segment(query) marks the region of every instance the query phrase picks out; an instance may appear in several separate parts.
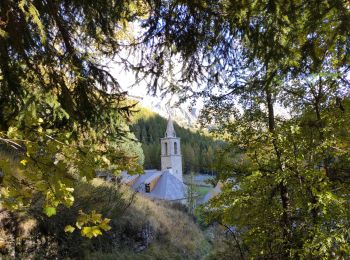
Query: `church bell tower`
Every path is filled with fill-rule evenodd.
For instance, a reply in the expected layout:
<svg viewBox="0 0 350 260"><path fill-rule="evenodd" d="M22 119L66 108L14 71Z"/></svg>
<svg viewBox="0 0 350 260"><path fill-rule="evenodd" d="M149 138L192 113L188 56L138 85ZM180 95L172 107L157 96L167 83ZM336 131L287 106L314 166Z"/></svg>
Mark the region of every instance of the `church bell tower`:
<svg viewBox="0 0 350 260"><path fill-rule="evenodd" d="M171 117L169 117L167 127L164 138L161 138L161 169L162 171L166 170L170 170L171 173L181 181L183 182L182 169L182 159L180 142L180 138L176 137L176 135Z"/></svg>

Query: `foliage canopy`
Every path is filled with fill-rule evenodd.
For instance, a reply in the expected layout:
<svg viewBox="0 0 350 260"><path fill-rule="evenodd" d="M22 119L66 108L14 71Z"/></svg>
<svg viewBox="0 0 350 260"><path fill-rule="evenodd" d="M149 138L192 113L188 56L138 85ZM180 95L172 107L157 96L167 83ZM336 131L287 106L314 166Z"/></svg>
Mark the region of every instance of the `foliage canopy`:
<svg viewBox="0 0 350 260"><path fill-rule="evenodd" d="M74 203L73 190L77 181L83 178L88 180L94 177L96 169L111 169L117 173L122 170L139 171L142 164L143 156L140 145L133 141L134 137L128 130L127 119L134 104L127 102L116 78L110 74L103 60L119 51L122 43L132 41L132 36L127 27L128 23L145 14L144 4L140 1L68 1L6 0L0 2L0 132L1 158L0 162L1 176L1 204L14 210L23 210L35 200L37 192L45 196L44 211L48 216L56 215L56 207L61 204L69 207ZM93 236L101 231L95 229Z"/></svg>
<svg viewBox="0 0 350 260"><path fill-rule="evenodd" d="M264 258L341 257L349 254L349 92L350 6L348 1L341 0L243 1L226 0L184 1L75 1L3 0L0 4L0 139L11 152L14 147L21 166L14 181L9 159L0 161L5 174L2 198L8 206L21 207L31 200L32 189L45 193L46 199L46 211L50 216L58 204L72 205L71 184L78 175L90 177L96 167L108 167L112 164L118 169L137 169L137 146L127 150L121 144L126 136L125 115L130 111L116 79L102 66L101 57L116 54L126 66L135 70L140 78L150 79L150 91L170 91L178 94L184 99L202 97L206 100L203 123L213 121L218 125L217 134L227 139L240 153L234 160L224 152L219 169L226 184L221 195L212 201L209 216L237 229L241 240L251 256L260 256ZM127 23L137 21L143 35L136 40L126 33ZM135 53L134 60L120 57L121 50ZM277 113L278 105L289 113L285 118Z"/></svg>
<svg viewBox="0 0 350 260"><path fill-rule="evenodd" d="M349 37L350 7L348 1L222 1L175 1L159 2L154 15L143 24L147 29L146 37L153 33L157 38L145 42L141 62L134 64L140 73L151 74L152 91L162 90L159 85L166 86L166 90L180 94L184 99L202 97L206 100L202 123L214 122L218 125L217 134L233 144L227 151L239 148L240 152L234 159L224 155L218 166L222 173L222 179L227 183L221 195L214 199L209 210L211 217L237 229L250 255L271 258L321 257L328 258L335 255L341 257L349 254L349 193L349 129L347 104L349 99ZM288 115L283 116L278 109Z"/></svg>

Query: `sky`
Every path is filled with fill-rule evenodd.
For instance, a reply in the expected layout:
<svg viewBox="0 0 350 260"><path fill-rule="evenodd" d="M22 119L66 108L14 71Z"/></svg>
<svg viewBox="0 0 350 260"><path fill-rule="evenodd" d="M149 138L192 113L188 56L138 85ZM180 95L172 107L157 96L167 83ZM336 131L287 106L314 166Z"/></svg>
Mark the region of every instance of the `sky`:
<svg viewBox="0 0 350 260"><path fill-rule="evenodd" d="M123 90L128 92L129 96L133 97L137 97L142 105L151 109L156 112L155 104L161 101L163 104L170 101L170 104L176 104L177 98L171 95L167 95L163 101L160 96L154 96L147 94L147 86L145 81L143 81L134 86L133 85L135 81L135 76L131 71L126 71L113 61L110 61L109 64L112 75L117 78ZM290 114L285 108L278 104L275 104L275 111L276 115L286 118L290 118ZM204 104L203 100L197 100L195 107L199 112L202 109ZM188 108L190 105L189 101L182 106ZM242 111L242 107L238 108Z"/></svg>
<svg viewBox="0 0 350 260"><path fill-rule="evenodd" d="M136 80L136 76L133 72L124 70L122 67L112 60L108 60L104 63L110 67L110 73L117 79L123 90L128 92L128 95L139 100L142 105L156 111L154 105L160 102L163 104L169 103L172 106L177 107L176 102L177 104L178 98L175 94L168 94L164 97L160 97L160 95L155 95L148 94L147 84L146 81L142 81L136 85L133 84ZM197 99L194 107L199 111L203 106L203 100ZM189 109L190 105L189 100L180 106L185 109Z"/></svg>

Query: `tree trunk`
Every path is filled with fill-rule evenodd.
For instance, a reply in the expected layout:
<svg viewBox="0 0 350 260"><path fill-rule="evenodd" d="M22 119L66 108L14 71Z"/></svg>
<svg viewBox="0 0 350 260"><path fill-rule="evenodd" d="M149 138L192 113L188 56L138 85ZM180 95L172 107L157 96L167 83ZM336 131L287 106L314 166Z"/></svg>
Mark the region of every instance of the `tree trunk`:
<svg viewBox="0 0 350 260"><path fill-rule="evenodd" d="M285 256L288 256L289 247L289 243L291 239L291 228L290 230L291 223L290 218L291 220L290 213L290 200L287 186L281 181L279 184L280 195L283 211L281 222L281 228L282 226L285 248ZM268 121L269 131L273 137L272 141L277 159L278 166L280 171L283 171L283 164L281 158L281 152L278 146L276 134L275 129L276 128L275 121L272 95L270 85L268 81L265 87L266 102L268 110Z"/></svg>

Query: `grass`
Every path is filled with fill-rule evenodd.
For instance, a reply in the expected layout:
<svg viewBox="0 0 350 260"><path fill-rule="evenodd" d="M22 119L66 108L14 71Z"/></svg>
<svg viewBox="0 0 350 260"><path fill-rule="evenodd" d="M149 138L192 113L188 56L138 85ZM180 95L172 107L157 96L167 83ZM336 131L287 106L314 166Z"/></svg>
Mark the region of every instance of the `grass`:
<svg viewBox="0 0 350 260"><path fill-rule="evenodd" d="M198 194L200 198L203 198L209 191L213 189L212 187L196 186L195 189Z"/></svg>
<svg viewBox="0 0 350 260"><path fill-rule="evenodd" d="M204 233L189 215L184 210L183 206L167 202L152 200L135 193L126 187L116 185L99 180L94 180L90 182L81 182L74 188L75 203L71 208L59 207L56 216L48 218L42 214L42 206L39 202L31 206L30 213L27 218L21 218L19 224L22 244L30 244L33 251L28 251L25 247L18 252L18 257L27 258L74 258L97 259L201 259L208 254L210 247ZM78 229L71 234L64 233L64 225L75 223L79 209L89 213L92 209L111 219L110 225L112 229L101 236L92 239L82 238ZM0 227L0 235L5 237L0 242L13 240L10 230L2 232ZM45 242L36 242L40 240Z"/></svg>
<svg viewBox="0 0 350 260"><path fill-rule="evenodd" d="M208 252L209 245L204 234L189 215L181 209L181 206L161 201L151 200L140 195L137 195L135 202L126 212L126 217L131 220L132 225L139 226L149 225L152 229L156 238L151 242L149 247L144 252L138 253L129 252L130 259L151 259L199 259ZM127 259L128 252L124 252L123 258Z"/></svg>

